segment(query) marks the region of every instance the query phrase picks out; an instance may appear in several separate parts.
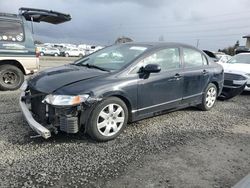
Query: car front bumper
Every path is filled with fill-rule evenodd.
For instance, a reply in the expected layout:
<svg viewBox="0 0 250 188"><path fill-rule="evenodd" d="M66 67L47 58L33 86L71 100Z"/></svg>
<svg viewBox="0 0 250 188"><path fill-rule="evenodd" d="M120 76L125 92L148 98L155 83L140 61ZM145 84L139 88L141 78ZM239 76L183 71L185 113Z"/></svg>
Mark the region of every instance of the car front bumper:
<svg viewBox="0 0 250 188"><path fill-rule="evenodd" d="M47 138L51 137L51 131L39 123L33 118L32 114L29 109L26 103L23 99L24 96L25 98L25 92L22 92L20 98L19 104L21 108L21 110L27 122L31 128L41 136L46 139L49 139Z"/></svg>

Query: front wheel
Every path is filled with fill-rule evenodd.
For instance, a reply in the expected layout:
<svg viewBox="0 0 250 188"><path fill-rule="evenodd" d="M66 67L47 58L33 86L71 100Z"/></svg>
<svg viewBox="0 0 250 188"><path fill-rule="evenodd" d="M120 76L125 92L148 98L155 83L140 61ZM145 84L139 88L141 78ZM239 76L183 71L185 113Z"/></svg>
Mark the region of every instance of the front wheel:
<svg viewBox="0 0 250 188"><path fill-rule="evenodd" d="M94 139L98 141L106 141L111 140L115 138L122 132L126 125L128 120L128 110L125 103L120 99L116 97L111 97L107 99L98 104L92 112L90 117L88 121L87 129L87 133Z"/></svg>
<svg viewBox="0 0 250 188"><path fill-rule="evenodd" d="M213 107L216 101L217 97L217 93L218 93L216 85L212 83L210 83L207 87L203 96L202 103L198 106L201 110L208 111Z"/></svg>
<svg viewBox="0 0 250 188"><path fill-rule="evenodd" d="M24 75L22 71L18 68L12 65L4 65L0 66L0 90L15 90L19 88L21 88L20 87L24 81Z"/></svg>

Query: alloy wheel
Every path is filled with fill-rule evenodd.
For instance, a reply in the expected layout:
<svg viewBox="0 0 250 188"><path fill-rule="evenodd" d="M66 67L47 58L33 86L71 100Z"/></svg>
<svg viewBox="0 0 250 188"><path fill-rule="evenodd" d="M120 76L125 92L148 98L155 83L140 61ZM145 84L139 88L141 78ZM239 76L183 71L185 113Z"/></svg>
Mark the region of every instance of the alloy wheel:
<svg viewBox="0 0 250 188"><path fill-rule="evenodd" d="M217 93L216 88L212 87L208 89L206 96L206 106L209 108L211 108L214 104L216 100L216 97Z"/></svg>
<svg viewBox="0 0 250 188"><path fill-rule="evenodd" d="M102 136L107 136L107 137L115 135L122 127L124 123L125 119L125 115L124 110L120 105L116 104L109 104L102 109L98 116L97 121L97 128L100 134L104 135Z"/></svg>

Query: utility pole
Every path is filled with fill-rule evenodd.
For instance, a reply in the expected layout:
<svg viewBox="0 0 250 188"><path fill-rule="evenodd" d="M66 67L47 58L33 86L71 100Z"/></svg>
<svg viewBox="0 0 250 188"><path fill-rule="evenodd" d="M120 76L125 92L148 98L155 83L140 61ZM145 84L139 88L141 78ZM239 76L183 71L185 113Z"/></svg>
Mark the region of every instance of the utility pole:
<svg viewBox="0 0 250 188"><path fill-rule="evenodd" d="M196 47L198 48L199 46L200 39L197 39Z"/></svg>

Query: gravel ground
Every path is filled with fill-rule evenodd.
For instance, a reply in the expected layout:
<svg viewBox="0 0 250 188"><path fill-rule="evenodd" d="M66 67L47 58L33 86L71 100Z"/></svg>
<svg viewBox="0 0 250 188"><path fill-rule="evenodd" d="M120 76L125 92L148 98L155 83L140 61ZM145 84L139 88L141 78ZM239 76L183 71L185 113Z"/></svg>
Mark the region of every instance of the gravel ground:
<svg viewBox="0 0 250 188"><path fill-rule="evenodd" d="M250 93L246 93L228 101L223 102L218 101L214 109L208 112L204 112L191 108L166 114L128 125L124 133L114 140L106 143L97 143L84 134L71 135L59 134L47 140L41 138L31 139L29 135L34 135L22 116L18 104L19 91L0 93L0 174L0 187L230 187L250 172ZM44 67L48 66L45 62Z"/></svg>

